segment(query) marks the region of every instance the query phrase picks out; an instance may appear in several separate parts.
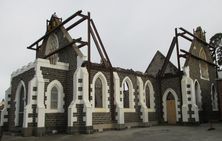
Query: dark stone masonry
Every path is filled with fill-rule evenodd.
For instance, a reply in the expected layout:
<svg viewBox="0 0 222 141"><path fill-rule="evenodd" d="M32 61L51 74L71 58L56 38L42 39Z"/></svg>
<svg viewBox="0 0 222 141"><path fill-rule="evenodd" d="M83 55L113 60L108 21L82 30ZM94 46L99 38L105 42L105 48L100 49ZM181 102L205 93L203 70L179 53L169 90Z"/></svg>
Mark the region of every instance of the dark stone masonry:
<svg viewBox="0 0 222 141"><path fill-rule="evenodd" d="M12 73L10 86L6 93L5 107L2 111L1 125L4 130L11 132L18 132L25 136L42 136L46 134L66 133L70 134L83 133L90 133L112 129L117 130L135 127L145 127L157 124L180 124L197 125L204 122L215 121L220 120L220 111L219 99L222 99L220 94L222 83L218 78L216 69L207 46L201 43L195 38L191 41L191 45L182 70L180 70L171 62L158 50L150 63L145 72L141 72L112 66L104 48L97 47L101 57L101 63L93 63L83 55L80 48L90 44L79 39L75 39L70 36L61 19L53 14L47 25L47 32L41 43L36 50L36 60L28 65L23 67ZM205 41L205 32L199 27L192 33L199 39ZM95 30L93 24L91 21L89 26L94 29L88 33L98 38L97 33L92 34ZM81 16L86 17L82 15L78 13L76 14ZM97 43L101 44L99 40Z"/></svg>

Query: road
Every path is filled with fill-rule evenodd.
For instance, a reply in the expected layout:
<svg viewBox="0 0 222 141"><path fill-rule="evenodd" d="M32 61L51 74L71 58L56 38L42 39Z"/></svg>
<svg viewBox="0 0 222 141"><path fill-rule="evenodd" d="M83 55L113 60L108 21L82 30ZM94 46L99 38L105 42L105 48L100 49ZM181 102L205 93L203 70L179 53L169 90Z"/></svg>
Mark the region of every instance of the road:
<svg viewBox="0 0 222 141"><path fill-rule="evenodd" d="M94 133L95 134L83 134L73 135L63 134L51 135L40 137L25 137L9 135L4 135L2 139L2 141L74 141L72 140L79 141L88 141L86 140L93 141L132 141L130 140L137 141L143 141L147 140L152 141L186 141L222 141L222 123L218 123L213 125L214 129L216 130L208 131L209 127L209 124L203 124L199 126L154 126L146 128L135 128L123 130L118 131L118 130L107 131Z"/></svg>

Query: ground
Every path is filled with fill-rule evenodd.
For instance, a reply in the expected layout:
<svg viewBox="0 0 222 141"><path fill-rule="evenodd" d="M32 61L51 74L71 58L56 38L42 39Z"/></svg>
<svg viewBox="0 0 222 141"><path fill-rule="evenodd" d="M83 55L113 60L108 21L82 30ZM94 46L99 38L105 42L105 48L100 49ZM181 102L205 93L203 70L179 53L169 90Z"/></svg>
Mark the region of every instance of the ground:
<svg viewBox="0 0 222 141"><path fill-rule="evenodd" d="M93 141L105 141L103 140L110 141L130 141L128 140L141 141L147 140L152 141L158 141L162 140L167 141L179 141L177 140L184 141L221 141L222 139L222 123L218 123L216 124L212 124L215 129L215 130L208 131L209 127L210 127L209 124L203 124L199 126L154 126L147 128L134 128L125 130L117 131L118 130L100 132L92 134L87 134L89 135L83 134L76 135L60 134L41 137L25 137L8 135L4 135L2 139L2 141L52 141L84 141L88 140Z"/></svg>

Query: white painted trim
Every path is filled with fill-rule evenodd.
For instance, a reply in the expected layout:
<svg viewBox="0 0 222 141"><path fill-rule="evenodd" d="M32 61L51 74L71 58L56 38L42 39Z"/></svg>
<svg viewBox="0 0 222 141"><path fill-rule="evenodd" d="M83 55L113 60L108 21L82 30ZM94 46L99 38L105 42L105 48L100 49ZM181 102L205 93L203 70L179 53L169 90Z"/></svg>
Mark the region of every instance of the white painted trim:
<svg viewBox="0 0 222 141"><path fill-rule="evenodd" d="M188 122L189 117L190 119L190 114L188 114L189 109L188 104L191 104L192 105L191 110L195 113L191 115L193 116L191 117L195 118L195 122L198 122L199 120L199 114L197 104L196 106L195 94L194 81L190 78L189 71L189 66L188 66L186 67L185 67L183 71L184 71L184 73L183 77L181 81L182 95L182 102L183 100L182 107L182 121L184 122ZM187 87L187 85L190 85L190 87ZM190 94L188 94L188 91L190 91ZM190 99L191 97L191 101L187 99Z"/></svg>
<svg viewBox="0 0 222 141"><path fill-rule="evenodd" d="M89 99L88 81L89 76L88 73L87 69L84 67L80 67L79 69L78 67L74 74L73 78L73 100L71 103L68 108L68 125L69 127L73 127L73 122L77 121L77 117L73 117L73 113L76 113L77 111L76 104L83 104L84 106L83 112L87 113L86 114L83 118L85 120L86 124L86 126L92 126L92 111L93 109L91 103L90 104L88 97ZM78 91L78 87L82 86L82 91ZM82 96L83 99L81 100L78 99L78 96ZM82 83L79 83L78 79L82 79Z"/></svg>
<svg viewBox="0 0 222 141"><path fill-rule="evenodd" d="M92 114L93 108L89 101L89 75L87 70L86 67L82 67L81 70L83 82L83 91L82 96L83 94L84 109L83 109L86 113L85 119L86 125L87 126L92 126Z"/></svg>
<svg viewBox="0 0 222 141"><path fill-rule="evenodd" d="M180 117L178 113L179 111L178 105L179 107L178 97L176 93L173 89L169 88L167 89L166 89L162 98L163 104L163 117L165 122L167 122L167 108L166 104L167 98L168 93L171 92L175 99L176 113L176 117L177 123L179 121L179 117Z"/></svg>
<svg viewBox="0 0 222 141"><path fill-rule="evenodd" d="M109 104L109 99L108 101L109 95L108 91L109 89L109 88L106 77L105 76L102 72L97 72L93 78L91 88L92 88L92 92L91 93L92 98L91 103L93 108L94 106L94 111L92 112L102 112L100 111L105 112L103 111L108 112L110 111L108 106ZM95 83L98 78L100 78L102 82L102 101L103 99L102 103L103 105L102 109L104 110L101 110L101 108L96 108L95 105Z"/></svg>
<svg viewBox="0 0 222 141"><path fill-rule="evenodd" d="M16 91L15 100L15 108L16 106L15 111L15 119L14 120L15 126L18 126L19 124L19 114L20 100L20 93L22 86L24 89L24 95L22 100L24 101L24 106L23 104L24 108L26 104L26 89L24 81L21 80L18 84ZM24 110L23 112L23 118L24 118ZM25 121L24 120L24 119L21 120Z"/></svg>
<svg viewBox="0 0 222 141"><path fill-rule="evenodd" d="M86 56L82 56L81 58L81 56L77 56L77 67L80 68L83 62L87 60L87 57Z"/></svg>
<svg viewBox="0 0 222 141"><path fill-rule="evenodd" d="M114 90L114 101L116 106L117 116L116 114L116 119L118 123L119 124L123 124L125 123L124 116L123 105L123 101L120 101L121 98L120 93L120 79L117 72L113 72Z"/></svg>
<svg viewBox="0 0 222 141"><path fill-rule="evenodd" d="M46 93L45 94L47 98L46 99L46 107L45 112L48 113L63 113L64 111L64 107L63 109L64 103L64 93L62 84L57 80L53 80L52 82L48 84ZM58 91L58 105L57 109L53 109L49 108L51 107L51 91L53 87L56 87Z"/></svg>
<svg viewBox="0 0 222 141"><path fill-rule="evenodd" d="M145 83L143 93L145 102L146 100L146 86L148 86L150 91L150 108L148 108L148 111L154 111L155 113L155 99L154 95L155 93L153 87L153 86L150 80L147 80Z"/></svg>
<svg viewBox="0 0 222 141"><path fill-rule="evenodd" d="M58 62L54 65L55 64L50 64L49 60L47 59L43 59L39 58L36 60L36 64L37 62L39 67L43 67L55 69L64 70L69 70L69 64L68 63Z"/></svg>
<svg viewBox="0 0 222 141"><path fill-rule="evenodd" d="M24 114L23 127L26 127L24 128L28 127L28 123L31 122L33 122L33 118L28 116L30 114L28 113L33 113L32 104L34 104L33 99L32 101L32 96L36 93L33 91L33 87L37 86L36 85L36 77L33 78L33 79L29 81L28 86L27 102L27 104L24 108Z"/></svg>
<svg viewBox="0 0 222 141"><path fill-rule="evenodd" d="M45 95L44 97L45 89L45 83L42 73L41 69L40 69L42 65L41 60L44 60L42 59L37 59L36 62L35 71L36 69L36 74L35 76L36 80L37 92L36 90L37 98L37 114L38 112L37 119L37 127L45 127L45 107L44 103ZM49 64L49 61L48 62Z"/></svg>
<svg viewBox="0 0 222 141"><path fill-rule="evenodd" d="M149 116L148 109L144 100L144 93L143 82L142 78L137 76L137 82L139 97L139 104L141 107L140 112L142 113L141 118L145 124L146 123L149 121Z"/></svg>
<svg viewBox="0 0 222 141"><path fill-rule="evenodd" d="M124 110L124 111L135 112L135 107L134 109L135 104L134 100L135 98L134 94L135 90L134 90L132 81L131 80L127 75L123 80L121 85L121 89L123 98L124 98L123 87L124 83L127 82L129 86L129 108L124 108L123 106ZM124 101L125 100L123 100L122 105Z"/></svg>

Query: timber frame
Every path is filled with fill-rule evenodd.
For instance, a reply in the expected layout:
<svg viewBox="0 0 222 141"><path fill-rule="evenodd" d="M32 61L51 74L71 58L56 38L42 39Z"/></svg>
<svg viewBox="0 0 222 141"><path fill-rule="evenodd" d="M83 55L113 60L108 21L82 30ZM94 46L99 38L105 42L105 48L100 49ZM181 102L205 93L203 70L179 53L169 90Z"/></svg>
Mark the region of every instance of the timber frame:
<svg viewBox="0 0 222 141"><path fill-rule="evenodd" d="M87 47L88 59L86 63L83 65L87 65L86 66L89 73L91 69L98 69L98 65L93 64L91 61L91 38L92 38L102 61L102 66L99 66L100 69L102 69L106 70L110 72L111 80L113 79L113 71L118 71L118 69L113 67L106 51L103 43L98 32L94 22L91 18L90 14L88 11L87 15L82 14L82 11L80 10L69 17L56 27L53 29L49 31L43 36L26 48L28 49L35 50L37 55L38 50L41 48L41 44L39 47L40 42L41 42L61 27L68 23L72 22L73 19L78 18L80 18L78 20L74 22L69 26L65 29L68 31L72 29L85 21L87 22L87 41L82 41L82 38L73 39L73 41L68 44L67 45L57 49L54 51L48 54L43 57L45 59L55 54L68 47L71 47L74 43L78 48ZM210 65L216 66L215 64L205 60L186 51L181 49L179 49L179 45L178 38L181 37L191 42L195 39L198 42L208 47L210 51L216 52L215 51L215 47L209 44L205 41L196 36L185 29L181 27L179 28L175 28L175 35L172 40L171 44L166 57L162 66L157 75L157 87L161 88L161 80L174 77L179 77L180 82L181 81L183 73L181 70L181 66L180 61L181 58L186 58L189 56L198 60L204 61L206 63ZM177 62L177 66L178 72L176 75L172 75L168 76L164 74L171 57L174 49L176 46ZM111 83L110 91L111 97L111 106L114 106L114 83L112 80ZM159 111L160 115L159 118L159 122L161 122L162 113L161 108L162 110L162 100L160 97L159 106L160 106ZM115 111L113 110L111 111L112 115L112 118L114 121L115 117ZM158 92L158 96L161 97L161 89L160 90L159 88ZM180 85L180 90L182 94L182 91L181 87ZM90 90L90 83L88 89ZM129 73L135 73L130 71ZM89 80L90 78L90 72L89 74ZM182 101L182 96L180 100ZM181 108L182 111L182 105L180 108ZM47 23L49 22L47 19ZM110 108L113 109L115 108Z"/></svg>
<svg viewBox="0 0 222 141"><path fill-rule="evenodd" d="M101 39L94 22L91 18L90 13L89 11L87 14L87 15L82 14L82 11L80 10L69 17L56 27L48 32L43 36L26 48L28 49L35 50L37 55L38 50L42 47L38 45L50 35L56 31L61 27L68 23L70 24L71 23L72 24L65 29L68 31L72 29L85 21L87 24L87 41L82 41L82 39L81 37L77 39L73 39L73 41L66 45L57 49L52 52L48 54L43 57L45 59L59 52L68 47L70 47L74 44L76 44L78 48L87 47L87 51L88 57L86 65L88 72L93 68L93 66L91 60L91 38L92 38L94 42L98 52L102 61L103 68L107 69L110 73L111 79L113 79L113 68L107 53L105 49L104 45ZM114 84L112 80L111 83L110 91L111 97L111 106L114 106ZM113 109L112 114L112 119L115 119L115 112ZM74 19L78 19L76 18L81 18L74 22L73 21ZM90 73L89 74L89 84L90 82ZM90 83L88 89L90 90ZM49 21L47 19L47 25Z"/></svg>
<svg viewBox="0 0 222 141"><path fill-rule="evenodd" d="M191 42L194 40L206 46L211 51L214 53L215 53L215 47L211 45L205 41L193 34L185 29L181 27L179 28L175 28L175 35L172 40L171 44L166 57L162 66L157 75L157 84L161 89L161 81L164 79L168 78L172 78L174 76L165 76L165 71L172 55L172 53L175 47L176 47L177 62L177 66L178 72L174 77L179 77L179 81L182 81L183 71L181 71L181 66L180 59L183 58L188 58L188 56L198 60L200 60L206 63L215 67L218 65L203 59L198 56L196 56L182 49L179 49L179 45L178 38L181 37L186 40ZM160 99L159 104L160 108L161 107L159 112L160 114L159 122L161 122L161 118L163 115L161 114L163 114L161 110L162 108L162 99ZM162 97L162 93L160 88L157 96ZM180 84L180 91L182 94L182 89ZM182 112L182 105L180 105L181 110ZM180 100L181 102L182 100L182 95ZM178 32L179 31L181 32ZM181 115L182 117L182 114Z"/></svg>

